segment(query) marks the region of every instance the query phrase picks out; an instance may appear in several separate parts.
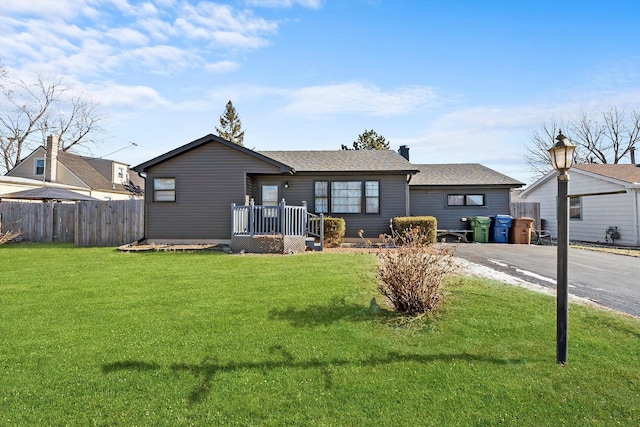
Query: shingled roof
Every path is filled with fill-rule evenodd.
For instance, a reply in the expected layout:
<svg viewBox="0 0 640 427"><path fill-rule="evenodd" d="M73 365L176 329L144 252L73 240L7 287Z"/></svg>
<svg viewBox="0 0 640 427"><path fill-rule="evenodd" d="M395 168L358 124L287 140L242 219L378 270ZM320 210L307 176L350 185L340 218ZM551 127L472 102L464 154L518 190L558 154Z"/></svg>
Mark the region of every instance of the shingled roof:
<svg viewBox="0 0 640 427"><path fill-rule="evenodd" d="M414 165L420 172L414 176L410 182L410 186L424 185L425 186L473 186L492 185L490 186L502 185L506 187L520 187L526 184L495 171L480 164L419 164Z"/></svg>
<svg viewBox="0 0 640 427"><path fill-rule="evenodd" d="M640 165L630 164L574 164L572 168L610 178L629 183L640 183Z"/></svg>
<svg viewBox="0 0 640 427"><path fill-rule="evenodd" d="M258 153L291 167L297 172L396 172L413 173L417 172L417 167L393 150L320 150L316 151L262 151Z"/></svg>
<svg viewBox="0 0 640 427"><path fill-rule="evenodd" d="M62 151L58 151L57 161L59 162L90 188L94 190L113 191L117 191L127 193L131 192L122 184L115 184L88 162L85 157ZM137 187L144 188L144 181L136 174L130 174L130 179ZM110 172L112 160L90 158L91 162L101 162L108 163L106 167Z"/></svg>

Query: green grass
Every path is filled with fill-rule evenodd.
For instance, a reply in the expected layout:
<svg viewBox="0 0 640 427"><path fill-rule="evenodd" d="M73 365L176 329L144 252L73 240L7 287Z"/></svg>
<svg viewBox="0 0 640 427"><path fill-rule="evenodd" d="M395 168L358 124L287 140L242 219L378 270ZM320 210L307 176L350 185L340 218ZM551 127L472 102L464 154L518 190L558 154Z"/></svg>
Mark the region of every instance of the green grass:
<svg viewBox="0 0 640 427"><path fill-rule="evenodd" d="M378 426L509 425L518 426L637 425L640 418L640 321L576 305L570 308L569 363L564 369L555 363L555 299L490 281L453 278L446 287L445 304L435 317L401 325L390 312L369 310L371 298L383 305L375 290L373 256L360 254L310 254L290 256L231 256L214 252L124 254L108 248L76 248L67 245L0 245L0 425L374 425Z"/></svg>

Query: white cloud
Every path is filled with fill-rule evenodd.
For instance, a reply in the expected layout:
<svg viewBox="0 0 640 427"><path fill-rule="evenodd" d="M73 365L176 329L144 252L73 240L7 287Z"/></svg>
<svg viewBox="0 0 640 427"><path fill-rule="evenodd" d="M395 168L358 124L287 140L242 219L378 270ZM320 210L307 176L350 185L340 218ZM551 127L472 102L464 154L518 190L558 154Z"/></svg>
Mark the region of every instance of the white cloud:
<svg viewBox="0 0 640 427"><path fill-rule="evenodd" d="M87 1L79 0L37 0L33 1L17 0L2 0L2 10L4 15L8 15L39 16L47 18L47 20L70 19L80 15L93 16L97 16L97 11Z"/></svg>
<svg viewBox="0 0 640 427"><path fill-rule="evenodd" d="M196 6L185 6L182 15L175 20L175 28L185 37L195 40L202 40L209 43L209 47L238 48L244 48L253 49L265 46L268 42L262 35L275 32L278 27L276 23L255 17L247 11L235 12L231 7L212 3L200 3Z"/></svg>
<svg viewBox="0 0 640 427"><path fill-rule="evenodd" d="M218 62L206 64L204 67L206 71L216 73L224 73L236 70L239 66L239 64L233 61L218 61Z"/></svg>
<svg viewBox="0 0 640 427"><path fill-rule="evenodd" d="M147 71L158 74L166 74L187 69L196 65L201 60L198 56L188 51L172 46L162 45L156 46L147 46L127 51L120 56L123 63L134 64L133 67L138 67L147 68Z"/></svg>
<svg viewBox="0 0 640 427"><path fill-rule="evenodd" d="M219 54L236 53L240 50L261 48L269 44L268 36L276 32L279 24L253 15L250 10L237 10L227 5L203 1L199 3L162 1L137 3L124 0L55 0L24 1L4 0L0 20L3 36L0 40L3 64L9 67L27 69L38 72L58 72L67 75L96 77L96 72L121 73L132 67L144 67L154 74L165 74L179 72L211 62L208 57L213 53ZM223 61L206 67L210 71L231 71L234 67L232 60ZM99 12L93 7L100 4Z"/></svg>
<svg viewBox="0 0 640 427"><path fill-rule="evenodd" d="M139 46L148 44L148 39L145 35L138 31L127 28L114 28L106 31L106 35L124 45L134 45Z"/></svg>
<svg viewBox="0 0 640 427"><path fill-rule="evenodd" d="M246 0L245 3L250 6L272 8L290 8L296 5L312 9L318 9L323 5L323 0Z"/></svg>
<svg viewBox="0 0 640 427"><path fill-rule="evenodd" d="M349 82L345 83L323 86L314 86L297 90L289 93L290 103L283 108L286 112L303 115L317 115L351 113L358 113L379 116L390 116L404 114L419 108L432 107L438 104L439 100L433 89L425 86L407 86L385 91L372 84L367 85L357 82Z"/></svg>
<svg viewBox="0 0 640 427"><path fill-rule="evenodd" d="M136 110L141 109L151 109L159 106L166 107L170 107L171 103L160 95L156 90L150 87L139 85L133 86L121 85L114 82L106 82L105 84L97 85L88 85L84 87L92 97L99 100L100 105L108 109L121 108Z"/></svg>

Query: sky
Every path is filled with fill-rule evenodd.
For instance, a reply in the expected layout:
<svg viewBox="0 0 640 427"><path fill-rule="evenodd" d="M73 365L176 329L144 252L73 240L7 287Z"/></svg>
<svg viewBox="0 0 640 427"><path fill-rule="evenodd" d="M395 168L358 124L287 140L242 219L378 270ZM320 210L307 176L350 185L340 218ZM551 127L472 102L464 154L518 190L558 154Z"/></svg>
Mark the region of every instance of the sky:
<svg viewBox="0 0 640 427"><path fill-rule="evenodd" d="M598 112L611 106L640 111L640 0L262 0L212 1L149 0L0 0L0 62L11 77L30 82L39 76L53 80L61 77L72 90L100 104L104 134L88 154L123 161L134 166L215 131L228 100L232 101L242 122L246 147L257 150L332 150L351 143L370 128L386 138L392 149L408 145L412 163L479 163L525 183L532 183L532 175L523 158L531 135L546 122L571 119L582 112Z"/></svg>

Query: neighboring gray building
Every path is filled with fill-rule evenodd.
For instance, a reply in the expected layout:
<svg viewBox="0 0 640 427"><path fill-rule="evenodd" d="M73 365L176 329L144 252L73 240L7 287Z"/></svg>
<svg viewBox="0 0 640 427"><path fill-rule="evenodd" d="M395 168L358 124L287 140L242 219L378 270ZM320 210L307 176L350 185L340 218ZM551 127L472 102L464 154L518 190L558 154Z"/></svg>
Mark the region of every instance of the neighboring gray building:
<svg viewBox="0 0 640 427"><path fill-rule="evenodd" d="M513 188L524 186L525 184L479 164L420 164L414 166L420 171L412 179L409 184L410 192L410 214L414 216L429 215L437 218L439 229L470 229L469 222L463 222L462 218L477 216L510 215L510 193Z"/></svg>

